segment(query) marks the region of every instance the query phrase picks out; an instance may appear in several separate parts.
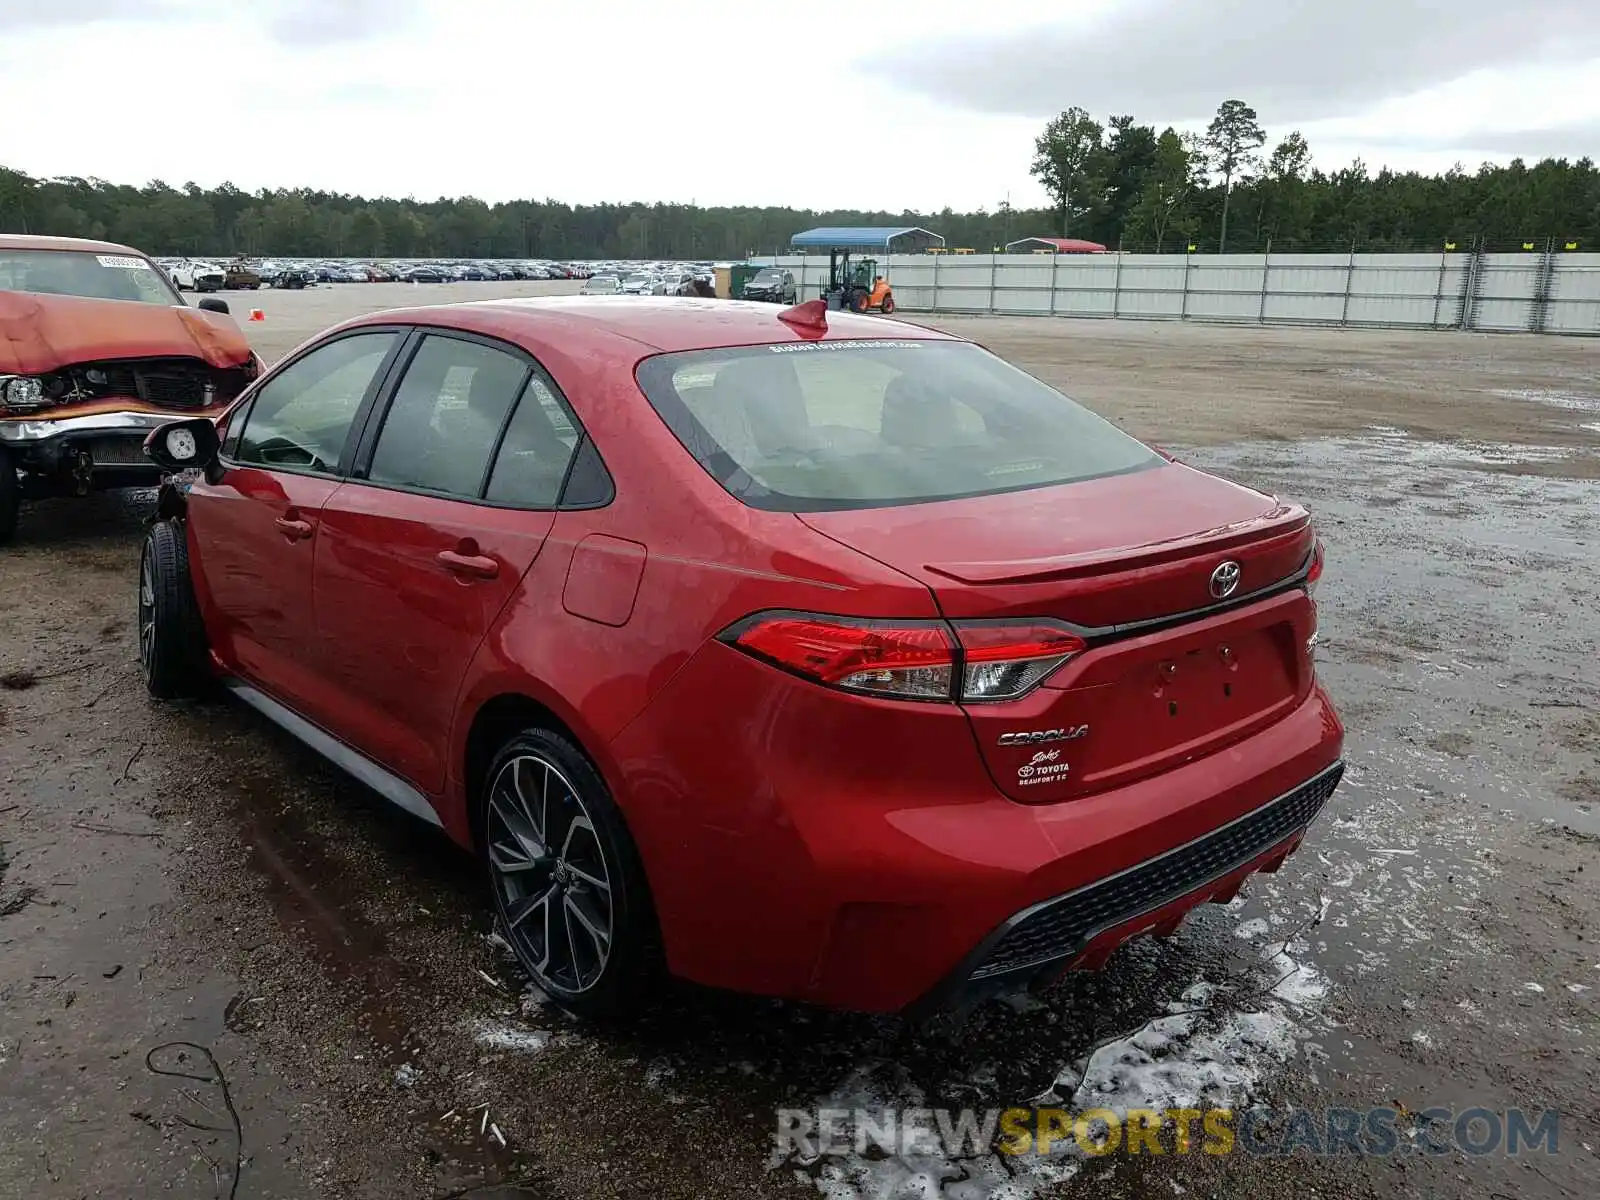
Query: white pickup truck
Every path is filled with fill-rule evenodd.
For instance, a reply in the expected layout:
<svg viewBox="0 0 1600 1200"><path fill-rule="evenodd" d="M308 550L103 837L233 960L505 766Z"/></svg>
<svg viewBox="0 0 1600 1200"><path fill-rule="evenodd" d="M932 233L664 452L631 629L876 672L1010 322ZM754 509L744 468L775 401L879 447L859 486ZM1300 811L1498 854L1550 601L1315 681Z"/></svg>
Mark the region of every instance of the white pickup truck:
<svg viewBox="0 0 1600 1200"><path fill-rule="evenodd" d="M178 289L199 292L214 292L222 289L227 278L223 267L203 261L184 260L172 266L169 271L173 282Z"/></svg>

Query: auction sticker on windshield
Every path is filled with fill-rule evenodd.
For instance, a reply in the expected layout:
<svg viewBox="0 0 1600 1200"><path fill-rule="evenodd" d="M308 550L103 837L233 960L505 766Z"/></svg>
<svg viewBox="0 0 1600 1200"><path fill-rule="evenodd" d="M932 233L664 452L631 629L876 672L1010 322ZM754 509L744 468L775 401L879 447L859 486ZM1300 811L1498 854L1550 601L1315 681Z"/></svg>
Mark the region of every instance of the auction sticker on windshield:
<svg viewBox="0 0 1600 1200"><path fill-rule="evenodd" d="M870 340L843 340L828 342L813 342L771 345L766 348L773 353L787 353L835 351L850 349L918 348L923 344L917 341Z"/></svg>
<svg viewBox="0 0 1600 1200"><path fill-rule="evenodd" d="M101 266L109 268L128 269L146 269L148 264L139 258L130 256L108 255L97 255L97 261Z"/></svg>

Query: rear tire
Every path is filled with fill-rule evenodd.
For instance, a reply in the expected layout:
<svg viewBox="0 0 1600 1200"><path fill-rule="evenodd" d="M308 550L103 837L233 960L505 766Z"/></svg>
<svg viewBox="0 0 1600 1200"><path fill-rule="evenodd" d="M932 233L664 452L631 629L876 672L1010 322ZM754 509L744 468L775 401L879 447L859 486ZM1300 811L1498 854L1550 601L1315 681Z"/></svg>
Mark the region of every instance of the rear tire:
<svg viewBox="0 0 1600 1200"><path fill-rule="evenodd" d="M885 297L881 307L882 315L892 315L895 310L895 302L891 294Z"/></svg>
<svg viewBox="0 0 1600 1200"><path fill-rule="evenodd" d="M203 691L209 677L203 627L194 595L188 562L185 526L175 520L162 520L152 525L146 536L141 553L138 604L139 654L148 692L159 700L192 697Z"/></svg>
<svg viewBox="0 0 1600 1200"><path fill-rule="evenodd" d="M610 1018L636 1011L655 995L662 971L659 936L646 878L633 840L604 783L586 756L567 737L543 728L528 728L507 741L490 763L479 802L482 832L479 840L500 931L536 984L560 1005L582 1016Z"/></svg>
<svg viewBox="0 0 1600 1200"><path fill-rule="evenodd" d="M0 545L8 544L13 538L17 527L20 502L20 490L16 468L9 451L0 446Z"/></svg>

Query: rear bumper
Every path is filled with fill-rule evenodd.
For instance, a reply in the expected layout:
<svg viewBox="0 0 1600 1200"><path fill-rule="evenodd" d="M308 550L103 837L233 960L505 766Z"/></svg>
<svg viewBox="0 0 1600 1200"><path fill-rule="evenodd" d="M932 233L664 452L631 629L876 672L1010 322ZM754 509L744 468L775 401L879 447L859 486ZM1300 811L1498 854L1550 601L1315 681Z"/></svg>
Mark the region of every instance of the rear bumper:
<svg viewBox="0 0 1600 1200"><path fill-rule="evenodd" d="M1276 871L1298 844L1341 780L1345 764L1337 762L1298 787L1199 838L1067 894L1044 900L1012 915L978 944L946 978L907 1010L913 1016L969 1007L989 997L1047 984L1072 967L1098 968L1121 943L1146 932L1169 936L1195 906L1208 902L1225 903L1233 898L1251 873Z"/></svg>
<svg viewBox="0 0 1600 1200"><path fill-rule="evenodd" d="M983 765L966 718L955 707L840 697L719 645L693 657L613 745L617 797L645 861L670 970L699 983L864 1011L916 1013L1035 983L1072 965L1093 965L1118 942L1140 932L1173 928L1194 905L1231 895L1249 872L1276 866L1296 845L1337 779L1344 730L1320 687L1280 719L1225 748L1136 782L1055 803L1024 805L1001 796ZM1015 954L1007 933L1042 935L1037 953ZM751 714L739 721L707 721L712 711ZM1313 807L1302 790L1310 781L1322 792ZM1079 906L1091 899L1098 905L1086 921Z"/></svg>

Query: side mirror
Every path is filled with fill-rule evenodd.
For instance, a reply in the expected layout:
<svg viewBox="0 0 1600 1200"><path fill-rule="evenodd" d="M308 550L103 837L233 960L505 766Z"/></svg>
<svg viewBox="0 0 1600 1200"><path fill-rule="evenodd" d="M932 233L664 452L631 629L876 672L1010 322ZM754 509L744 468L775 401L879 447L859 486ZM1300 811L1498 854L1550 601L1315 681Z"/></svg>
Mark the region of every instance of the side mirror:
<svg viewBox="0 0 1600 1200"><path fill-rule="evenodd" d="M230 314L229 304L224 300L212 297L199 298L197 306L200 310L214 312L222 314Z"/></svg>
<svg viewBox="0 0 1600 1200"><path fill-rule="evenodd" d="M210 483L221 473L219 461L220 441L215 423L205 417L164 423L149 434L143 445L145 455L165 471L175 473L193 469L201 469Z"/></svg>

